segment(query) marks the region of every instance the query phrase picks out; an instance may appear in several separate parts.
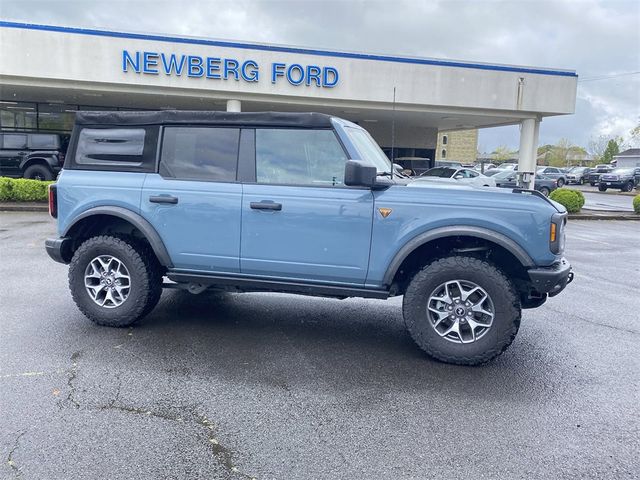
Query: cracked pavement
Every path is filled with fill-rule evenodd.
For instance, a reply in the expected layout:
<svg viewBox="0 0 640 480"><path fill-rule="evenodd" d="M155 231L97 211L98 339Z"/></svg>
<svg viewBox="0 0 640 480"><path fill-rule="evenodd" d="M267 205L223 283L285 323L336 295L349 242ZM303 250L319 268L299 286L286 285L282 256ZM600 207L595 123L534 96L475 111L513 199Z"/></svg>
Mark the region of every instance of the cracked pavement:
<svg viewBox="0 0 640 480"><path fill-rule="evenodd" d="M511 348L496 361L477 369L451 366L428 360L412 342L401 323L401 298L385 301L350 299L345 301L274 294L199 295L167 290L155 311L131 330L96 327L79 313L72 301L66 283L67 268L48 259L42 242L54 233L54 222L43 213L0 213L0 439L0 479L227 479L574 478L637 478L640 467L640 421L637 413L640 397L640 225L636 222L570 221L567 255L576 270L576 279L565 292L538 309L525 311L520 332Z"/></svg>

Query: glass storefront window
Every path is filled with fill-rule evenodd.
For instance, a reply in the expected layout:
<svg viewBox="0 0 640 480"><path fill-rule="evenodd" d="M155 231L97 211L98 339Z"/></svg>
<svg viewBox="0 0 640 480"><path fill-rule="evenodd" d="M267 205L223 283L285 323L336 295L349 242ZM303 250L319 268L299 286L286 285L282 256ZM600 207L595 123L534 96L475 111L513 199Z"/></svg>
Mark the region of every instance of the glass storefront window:
<svg viewBox="0 0 640 480"><path fill-rule="evenodd" d="M75 113L77 110L77 106L73 105L55 104L46 104L38 104L38 126L39 130L71 131L73 127L75 118Z"/></svg>
<svg viewBox="0 0 640 480"><path fill-rule="evenodd" d="M7 101L0 101L0 128L10 130L17 129L37 129L37 108L35 103Z"/></svg>

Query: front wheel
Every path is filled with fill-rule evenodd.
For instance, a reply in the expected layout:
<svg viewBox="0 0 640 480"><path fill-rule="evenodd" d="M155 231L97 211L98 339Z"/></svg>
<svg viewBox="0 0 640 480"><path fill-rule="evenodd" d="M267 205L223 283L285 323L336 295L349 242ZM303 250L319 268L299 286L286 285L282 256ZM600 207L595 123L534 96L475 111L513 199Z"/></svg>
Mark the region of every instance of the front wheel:
<svg viewBox="0 0 640 480"><path fill-rule="evenodd" d="M584 178L580 178L579 183L580 185L584 185L585 181Z"/></svg>
<svg viewBox="0 0 640 480"><path fill-rule="evenodd" d="M565 180L563 178L559 178L557 181L557 184L560 189L565 184Z"/></svg>
<svg viewBox="0 0 640 480"><path fill-rule="evenodd" d="M598 185L598 191L603 192L605 192L607 189L607 187L603 185Z"/></svg>
<svg viewBox="0 0 640 480"><path fill-rule="evenodd" d="M453 256L434 261L418 272L411 281L404 296L403 305L403 316L408 330L415 342L430 356L443 362L464 365L477 365L490 361L505 351L513 341L520 325L521 307L513 286L503 273L490 263L473 257Z"/></svg>
<svg viewBox="0 0 640 480"><path fill-rule="evenodd" d="M114 327L126 327L145 316L158 302L162 289L162 276L156 259L149 254L145 246L132 240L105 235L90 238L80 245L71 260L69 272L69 284L73 300L84 315L97 324Z"/></svg>
<svg viewBox="0 0 640 480"><path fill-rule="evenodd" d="M634 187L634 183L633 181L629 181L621 190L621 191L626 192L630 192L632 191Z"/></svg>

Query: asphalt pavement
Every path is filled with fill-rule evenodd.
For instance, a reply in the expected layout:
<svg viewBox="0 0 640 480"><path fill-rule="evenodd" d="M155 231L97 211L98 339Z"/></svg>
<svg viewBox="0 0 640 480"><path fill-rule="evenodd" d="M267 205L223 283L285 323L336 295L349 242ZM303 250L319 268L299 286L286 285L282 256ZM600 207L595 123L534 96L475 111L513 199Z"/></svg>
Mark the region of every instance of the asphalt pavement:
<svg viewBox="0 0 640 480"><path fill-rule="evenodd" d="M632 204L633 196L617 194L595 193L583 191L583 194L585 198L585 204L582 208L586 210L606 211L632 212L633 208Z"/></svg>
<svg viewBox="0 0 640 480"><path fill-rule="evenodd" d="M569 222L567 252L577 276L564 292L537 310L525 310L520 333L507 353L483 367L458 367L432 361L415 346L403 327L400 297L385 301L356 299L336 300L277 294L194 295L166 290L158 307L141 323L130 330L96 327L78 312L67 289L67 267L50 261L42 247L45 238L54 234L54 223L45 213L0 213L0 478L47 479L288 479L565 478L632 479L640 475L640 247L640 222Z"/></svg>

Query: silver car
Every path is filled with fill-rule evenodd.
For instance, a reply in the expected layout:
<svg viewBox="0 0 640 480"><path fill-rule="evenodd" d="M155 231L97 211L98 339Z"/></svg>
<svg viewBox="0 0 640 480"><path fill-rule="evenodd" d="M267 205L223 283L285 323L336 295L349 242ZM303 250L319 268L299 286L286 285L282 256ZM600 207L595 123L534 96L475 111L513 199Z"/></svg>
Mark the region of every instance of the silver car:
<svg viewBox="0 0 640 480"><path fill-rule="evenodd" d="M496 183L494 179L484 175L472 169L466 168L440 167L435 167L428 170L419 176L418 179L447 178L452 179L464 184L475 185L473 186L495 187Z"/></svg>

